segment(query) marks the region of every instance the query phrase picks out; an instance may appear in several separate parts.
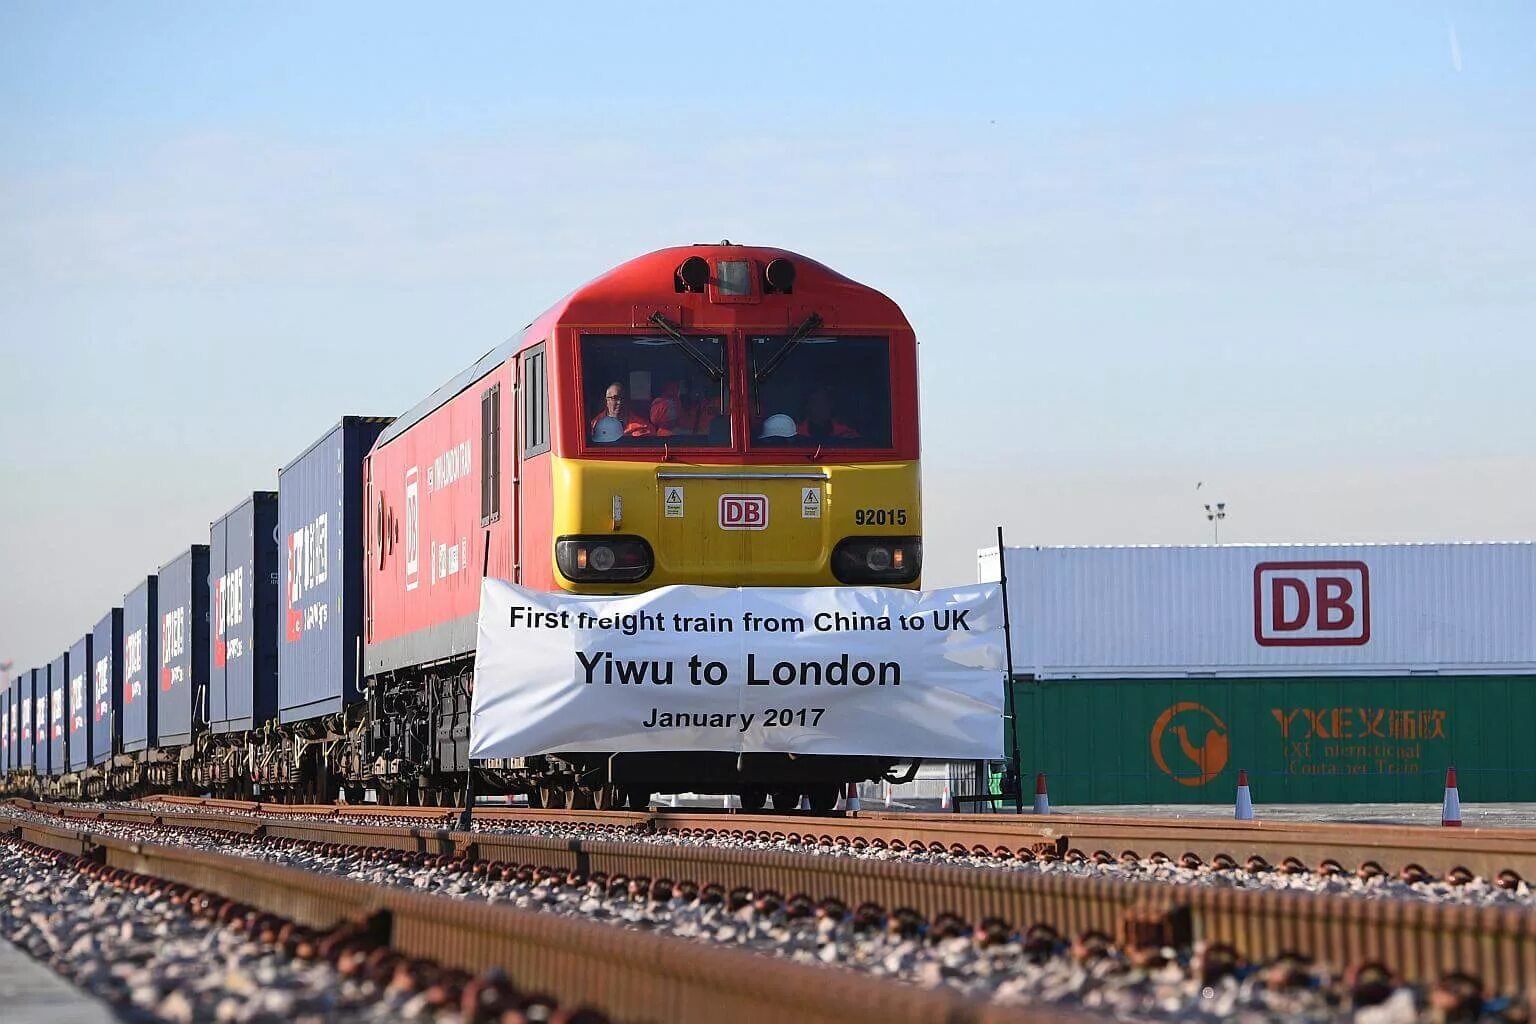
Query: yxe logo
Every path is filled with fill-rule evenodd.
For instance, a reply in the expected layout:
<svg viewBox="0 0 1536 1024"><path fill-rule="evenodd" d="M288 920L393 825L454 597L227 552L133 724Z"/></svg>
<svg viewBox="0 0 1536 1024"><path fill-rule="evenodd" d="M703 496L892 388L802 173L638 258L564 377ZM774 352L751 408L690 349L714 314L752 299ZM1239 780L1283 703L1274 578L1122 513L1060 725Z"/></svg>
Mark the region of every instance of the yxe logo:
<svg viewBox="0 0 1536 1024"><path fill-rule="evenodd" d="M109 692L111 660L109 656L97 660L94 666L93 677L93 722L100 722L109 712L108 696Z"/></svg>
<svg viewBox="0 0 1536 1024"><path fill-rule="evenodd" d="M304 601L309 592L327 582L329 550L328 513L322 513L309 523L287 536L287 584L285 596L286 617L285 642L297 642L309 629L324 628L326 617L326 605L322 602L305 609Z"/></svg>
<svg viewBox="0 0 1536 1024"><path fill-rule="evenodd" d="M1178 702L1163 711L1156 721L1150 733L1150 748L1154 762L1163 773L1182 785L1196 787L1205 785L1217 777L1228 763L1230 742L1228 728L1219 716L1201 704L1194 702Z"/></svg>
<svg viewBox="0 0 1536 1024"><path fill-rule="evenodd" d="M138 675L144 671L145 663L145 629L141 628L124 637L123 694L125 706L132 703L134 698L142 694L143 684Z"/></svg>

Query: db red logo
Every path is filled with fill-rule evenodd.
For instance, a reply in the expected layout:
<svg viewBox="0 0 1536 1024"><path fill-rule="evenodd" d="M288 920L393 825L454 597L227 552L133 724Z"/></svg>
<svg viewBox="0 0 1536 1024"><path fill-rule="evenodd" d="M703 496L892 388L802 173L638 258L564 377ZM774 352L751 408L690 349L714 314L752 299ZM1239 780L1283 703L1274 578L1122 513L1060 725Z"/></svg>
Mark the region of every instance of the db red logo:
<svg viewBox="0 0 1536 1024"><path fill-rule="evenodd" d="M721 528L727 530L765 530L768 522L768 501L765 495L751 494L725 494L719 498L719 520Z"/></svg>
<svg viewBox="0 0 1536 1024"><path fill-rule="evenodd" d="M1349 646L1366 644L1370 638L1369 574L1365 563L1356 561L1325 562L1269 562L1257 564L1254 571L1254 625L1256 642L1262 646Z"/></svg>

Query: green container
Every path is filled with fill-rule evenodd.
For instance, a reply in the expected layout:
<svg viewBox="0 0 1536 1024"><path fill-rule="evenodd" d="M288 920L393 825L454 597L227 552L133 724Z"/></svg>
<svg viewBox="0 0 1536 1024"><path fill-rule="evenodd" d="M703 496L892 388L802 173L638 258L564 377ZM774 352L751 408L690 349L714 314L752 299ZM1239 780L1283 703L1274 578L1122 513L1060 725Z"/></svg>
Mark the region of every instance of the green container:
<svg viewBox="0 0 1536 1024"><path fill-rule="evenodd" d="M1439 802L1447 766L1455 766L1463 802L1536 801L1536 676L1396 677L1019 681L1014 683L1021 769L1027 792L1036 772L1047 772L1052 805L1208 803L1232 803L1239 769L1247 769L1254 799L1266 803Z"/></svg>

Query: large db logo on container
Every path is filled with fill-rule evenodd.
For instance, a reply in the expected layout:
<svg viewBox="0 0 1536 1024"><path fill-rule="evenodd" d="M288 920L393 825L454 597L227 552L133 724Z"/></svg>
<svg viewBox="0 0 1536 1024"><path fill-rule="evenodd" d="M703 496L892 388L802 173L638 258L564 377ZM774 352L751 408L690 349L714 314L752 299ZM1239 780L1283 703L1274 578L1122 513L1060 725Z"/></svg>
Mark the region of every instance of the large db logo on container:
<svg viewBox="0 0 1536 1024"><path fill-rule="evenodd" d="M1254 637L1260 646L1354 646L1366 644L1370 638L1369 573L1365 563L1357 561L1318 561L1314 562L1267 562L1256 565L1254 572Z"/></svg>
<svg viewBox="0 0 1536 1024"><path fill-rule="evenodd" d="M719 519L721 528L727 530L766 530L768 519L768 501L765 495L755 494L725 494L719 498Z"/></svg>

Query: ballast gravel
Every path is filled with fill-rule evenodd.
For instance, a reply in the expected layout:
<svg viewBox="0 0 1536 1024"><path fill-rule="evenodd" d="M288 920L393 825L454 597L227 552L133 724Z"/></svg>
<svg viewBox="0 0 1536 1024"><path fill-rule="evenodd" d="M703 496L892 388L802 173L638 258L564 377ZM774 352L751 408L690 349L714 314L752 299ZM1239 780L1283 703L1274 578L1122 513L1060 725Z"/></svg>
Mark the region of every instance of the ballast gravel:
<svg viewBox="0 0 1536 1024"><path fill-rule="evenodd" d="M160 893L130 893L28 854L8 843L0 843L0 877L4 883L0 906L0 935L78 986L107 1002L127 1021L204 1022L362 1022L399 1020L411 1009L404 999L378 990L373 984L342 979L328 963L298 961L233 929L193 916Z"/></svg>
<svg viewBox="0 0 1536 1024"><path fill-rule="evenodd" d="M494 878L401 855L395 860L358 853L326 854L316 848L205 833L200 830L92 822L92 831L143 841L224 852L365 882L582 918L804 962L846 968L927 987L942 986L1001 1004L1058 1004L1098 1011L1129 1020L1352 1021L1362 1024L1403 1024L1427 1020L1526 1021L1526 1005L1505 1000L1485 1001L1481 993L1454 986L1430 991L1400 984L1380 970L1347 975L1298 959L1252 965L1223 947L1126 952L1105 935L1088 934L1070 940L1040 925L1019 933L1002 922L968 923L942 916L931 923L910 912L869 907L850 908L828 899L816 904L804 897L650 880L519 872L509 878ZM10 816L37 817L11 808Z"/></svg>

